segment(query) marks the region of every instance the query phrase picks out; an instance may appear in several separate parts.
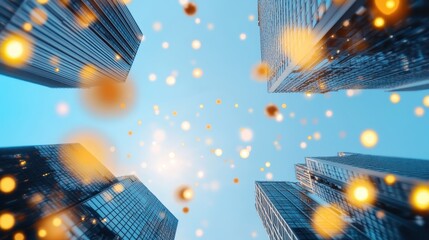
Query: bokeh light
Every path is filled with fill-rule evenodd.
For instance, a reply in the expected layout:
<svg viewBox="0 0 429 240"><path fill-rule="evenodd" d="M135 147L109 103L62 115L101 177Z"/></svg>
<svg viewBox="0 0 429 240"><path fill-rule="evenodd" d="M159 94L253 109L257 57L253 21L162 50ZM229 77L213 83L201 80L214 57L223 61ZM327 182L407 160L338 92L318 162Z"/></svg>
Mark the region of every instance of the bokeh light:
<svg viewBox="0 0 429 240"><path fill-rule="evenodd" d="M187 2L189 3L184 4L183 9L186 15L190 16L194 16L196 14L197 10L197 6L196 4L192 2Z"/></svg>
<svg viewBox="0 0 429 240"><path fill-rule="evenodd" d="M203 73L202 69L199 68L195 68L192 73L193 77L196 78L201 78L203 75Z"/></svg>
<svg viewBox="0 0 429 240"><path fill-rule="evenodd" d="M38 25L41 25L45 24L48 19L48 16L46 12L42 9L38 8L34 8L30 13L30 17L31 21Z"/></svg>
<svg viewBox="0 0 429 240"><path fill-rule="evenodd" d="M390 100L393 104L397 104L399 103L401 99L400 95L396 93L392 93L390 96Z"/></svg>
<svg viewBox="0 0 429 240"><path fill-rule="evenodd" d="M185 186L181 186L183 187L178 188L176 195L178 200L180 201L187 202L193 199L194 197L194 192L191 187Z"/></svg>
<svg viewBox="0 0 429 240"><path fill-rule="evenodd" d="M14 234L14 236L13 240L25 240L25 236L22 232L18 232Z"/></svg>
<svg viewBox="0 0 429 240"><path fill-rule="evenodd" d="M246 159L249 158L250 154L250 150L247 148L243 148L245 149L241 149L239 154L242 159Z"/></svg>
<svg viewBox="0 0 429 240"><path fill-rule="evenodd" d="M16 189L16 182L14 178L10 176L5 176L0 179L0 191L2 191L4 193L9 193Z"/></svg>
<svg viewBox="0 0 429 240"><path fill-rule="evenodd" d="M363 131L360 137L361 144L365 147L368 148L372 148L376 146L379 140L378 135L374 130L369 129L364 131Z"/></svg>
<svg viewBox="0 0 429 240"><path fill-rule="evenodd" d="M414 112L417 117L421 117L424 116L425 112L424 108L420 107L416 107L414 111Z"/></svg>
<svg viewBox="0 0 429 240"><path fill-rule="evenodd" d="M428 211L429 209L429 187L425 185L419 185L414 188L411 193L410 202L410 203L414 209L421 211Z"/></svg>
<svg viewBox="0 0 429 240"><path fill-rule="evenodd" d="M198 50L200 49L202 45L200 41L198 40L193 40L191 45L194 50Z"/></svg>
<svg viewBox="0 0 429 240"><path fill-rule="evenodd" d="M321 206L316 209L312 216L312 226L316 233L325 239L333 239L342 233L345 228L346 228L347 224L343 219L342 215L344 215L341 210L337 207L329 205Z"/></svg>
<svg viewBox="0 0 429 240"><path fill-rule="evenodd" d="M188 207L184 207L182 210L184 214L185 212L185 214L189 213L189 208Z"/></svg>
<svg viewBox="0 0 429 240"><path fill-rule="evenodd" d="M427 97L426 95L423 99L423 104L424 106L429 108L429 94Z"/></svg>
<svg viewBox="0 0 429 240"><path fill-rule="evenodd" d="M15 223L15 219L14 215L8 212L5 212L0 214L0 229L4 230L8 230L14 227Z"/></svg>
<svg viewBox="0 0 429 240"><path fill-rule="evenodd" d="M386 184L391 185L392 185L396 182L396 178L395 175L391 174L387 174L389 175L386 175L384 179L386 183Z"/></svg>
<svg viewBox="0 0 429 240"><path fill-rule="evenodd" d="M240 139L244 142L248 142L252 141L253 137L253 131L251 129L247 128L241 128L240 131Z"/></svg>
<svg viewBox="0 0 429 240"><path fill-rule="evenodd" d="M263 82L267 81L271 74L271 70L268 64L263 62L258 64L253 67L251 75L253 79Z"/></svg>
<svg viewBox="0 0 429 240"><path fill-rule="evenodd" d="M184 131L189 131L191 129L191 125L189 121L183 121L181 125L181 129Z"/></svg>
<svg viewBox="0 0 429 240"><path fill-rule="evenodd" d="M373 22L374 26L378 28L381 28L385 26L385 22L384 18L380 17L376 17Z"/></svg>
<svg viewBox="0 0 429 240"><path fill-rule="evenodd" d="M396 12L398 9L400 5L400 0L375 0L375 5L378 10L382 13L386 15L390 15Z"/></svg>
<svg viewBox="0 0 429 240"><path fill-rule="evenodd" d="M362 207L368 204L370 204L374 202L376 198L376 190L374 186L371 182L361 179L355 179L348 184L347 189L347 199L354 205L358 207Z"/></svg>
<svg viewBox="0 0 429 240"><path fill-rule="evenodd" d="M17 35L10 35L5 37L5 38L2 42L0 47L1 51L1 61L10 66L19 67L23 65L28 61L32 54L32 45L29 41L22 37Z"/></svg>
<svg viewBox="0 0 429 240"><path fill-rule="evenodd" d="M265 109L265 114L270 118L274 118L279 114L279 110L277 106L278 105L272 104L268 104Z"/></svg>

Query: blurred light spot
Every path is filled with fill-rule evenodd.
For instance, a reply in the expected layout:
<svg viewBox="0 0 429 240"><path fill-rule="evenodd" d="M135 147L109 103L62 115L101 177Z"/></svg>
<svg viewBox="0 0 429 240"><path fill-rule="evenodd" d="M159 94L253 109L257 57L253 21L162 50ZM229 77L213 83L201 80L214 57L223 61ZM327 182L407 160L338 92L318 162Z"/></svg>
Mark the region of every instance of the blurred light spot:
<svg viewBox="0 0 429 240"><path fill-rule="evenodd" d="M307 147L307 143L305 142L301 142L300 145L301 150L302 149L306 149Z"/></svg>
<svg viewBox="0 0 429 240"><path fill-rule="evenodd" d="M15 218L11 213L5 212L7 213L2 213L0 216L0 228L3 230L7 230L12 229L15 224Z"/></svg>
<svg viewBox="0 0 429 240"><path fill-rule="evenodd" d="M14 234L14 240L25 240L25 236L22 232L18 232Z"/></svg>
<svg viewBox="0 0 429 240"><path fill-rule="evenodd" d="M254 21L255 18L254 15L249 15L248 18L249 21Z"/></svg>
<svg viewBox="0 0 429 240"><path fill-rule="evenodd" d="M1 57L4 63L11 66L18 67L26 63L30 57L32 53L32 49L30 42L19 36L15 35L9 35L2 41L1 46Z"/></svg>
<svg viewBox="0 0 429 240"><path fill-rule="evenodd" d="M247 36L245 33L241 33L240 36L240 40L246 40Z"/></svg>
<svg viewBox="0 0 429 240"><path fill-rule="evenodd" d="M199 40L193 40L191 46L192 44L192 48L195 50L199 50L200 49L202 44L201 43Z"/></svg>
<svg viewBox="0 0 429 240"><path fill-rule="evenodd" d="M284 103L280 106L284 109L287 108L287 104Z"/></svg>
<svg viewBox="0 0 429 240"><path fill-rule="evenodd" d="M206 127L207 130L211 130L212 128L211 124L207 124Z"/></svg>
<svg viewBox="0 0 429 240"><path fill-rule="evenodd" d="M320 235L323 239L334 239L342 233L345 228L347 224L343 219L341 215L341 210L336 207L328 205L324 205L326 206L321 206L317 208L313 214L312 219L312 226L316 233Z"/></svg>
<svg viewBox="0 0 429 240"><path fill-rule="evenodd" d="M67 103L61 102L57 104L56 108L57 114L61 116L65 116L68 115L69 111L69 105Z"/></svg>
<svg viewBox="0 0 429 240"><path fill-rule="evenodd" d="M47 231L44 229L39 229L38 232L38 236L41 238L43 238L47 236Z"/></svg>
<svg viewBox="0 0 429 240"><path fill-rule="evenodd" d="M195 18L195 22L196 24L200 24L201 23L201 19L199 18Z"/></svg>
<svg viewBox="0 0 429 240"><path fill-rule="evenodd" d="M189 213L189 208L188 207L184 207L182 210L184 214L185 212L185 214Z"/></svg>
<svg viewBox="0 0 429 240"><path fill-rule="evenodd" d="M195 3L190 2L186 3L183 7L183 9L184 11L187 16L192 16L196 14L197 10L197 5Z"/></svg>
<svg viewBox="0 0 429 240"><path fill-rule="evenodd" d="M390 96L390 101L394 104L395 104L399 103L401 99L400 95L396 93L392 93Z"/></svg>
<svg viewBox="0 0 429 240"><path fill-rule="evenodd" d="M270 162L266 162L265 165L265 167L269 168L271 165L271 163Z"/></svg>
<svg viewBox="0 0 429 240"><path fill-rule="evenodd" d="M328 118L331 118L333 115L333 111L332 110L328 110L325 112L325 116Z"/></svg>
<svg viewBox="0 0 429 240"><path fill-rule="evenodd" d="M384 18L380 17L377 17L375 18L373 23L375 27L380 28L384 27L385 23L385 22Z"/></svg>
<svg viewBox="0 0 429 240"><path fill-rule="evenodd" d="M264 172L265 170L262 166L260 169L261 172Z"/></svg>
<svg viewBox="0 0 429 240"><path fill-rule="evenodd" d="M118 183L113 186L113 190L117 193L119 193L123 192L125 188L124 187L121 183Z"/></svg>
<svg viewBox="0 0 429 240"><path fill-rule="evenodd" d="M197 229L195 233L196 237L202 237L204 234L203 230L201 229Z"/></svg>
<svg viewBox="0 0 429 240"><path fill-rule="evenodd" d="M397 11L399 7L400 3L400 0L375 0L375 4L378 10L384 14L386 15L390 15Z"/></svg>
<svg viewBox="0 0 429 240"><path fill-rule="evenodd" d="M239 106L240 105L236 103L235 105L234 103L234 108L238 108Z"/></svg>
<svg viewBox="0 0 429 240"><path fill-rule="evenodd" d="M418 117L422 117L424 115L425 111L422 107L416 107L414 111L415 115Z"/></svg>
<svg viewBox="0 0 429 240"><path fill-rule="evenodd" d="M426 95L423 99L423 104L424 106L429 108L429 94L427 97Z"/></svg>
<svg viewBox="0 0 429 240"><path fill-rule="evenodd" d="M242 149L241 149L239 154L241 155L239 156L243 159L247 159L250 155L250 151L246 148Z"/></svg>
<svg viewBox="0 0 429 240"><path fill-rule="evenodd" d="M284 119L283 115L280 113L279 113L275 116L275 120L278 122L282 122Z"/></svg>
<svg viewBox="0 0 429 240"><path fill-rule="evenodd" d="M47 13L43 10L39 8L34 8L30 13L30 17L31 21L38 25L42 25L47 21L48 17Z"/></svg>
<svg viewBox="0 0 429 240"><path fill-rule="evenodd" d="M32 24L28 22L25 22L22 26L23 30L27 31L25 32L30 32L33 28Z"/></svg>
<svg viewBox="0 0 429 240"><path fill-rule="evenodd" d="M410 202L413 207L418 210L423 211L428 211L429 209L429 187L425 186L417 186L412 190Z"/></svg>
<svg viewBox="0 0 429 240"><path fill-rule="evenodd" d="M4 193L9 193L13 191L16 187L16 183L14 178L8 176L4 176L6 177L1 178L0 183L0 190Z"/></svg>
<svg viewBox="0 0 429 240"><path fill-rule="evenodd" d="M195 68L192 73L193 77L196 78L201 78L203 75L203 73L202 69L199 68Z"/></svg>
<svg viewBox="0 0 429 240"><path fill-rule="evenodd" d="M274 104L268 104L265 109L265 114L270 118L274 118L279 114L279 110L277 106Z"/></svg>
<svg viewBox="0 0 429 240"><path fill-rule="evenodd" d="M392 174L387 174L389 175L386 175L384 179L387 184L389 185L393 185L396 181L396 177Z"/></svg>
<svg viewBox="0 0 429 240"><path fill-rule="evenodd" d="M368 148L372 148L376 146L378 142L378 134L373 130L369 129L362 132L362 133L360 137L361 144L365 147Z"/></svg>
<svg viewBox="0 0 429 240"><path fill-rule="evenodd" d="M181 187L177 190L177 194L178 200L183 201L189 201L193 199L194 195L194 194L193 190L190 187L184 186L182 187Z"/></svg>
<svg viewBox="0 0 429 240"><path fill-rule="evenodd" d="M316 61L323 56L321 48L316 45L316 38L314 34L307 29L296 29L292 30L287 28L279 40L282 40L281 45L284 53L290 60L294 64L302 68L307 69L311 68L314 61Z"/></svg>
<svg viewBox="0 0 429 240"><path fill-rule="evenodd" d="M313 135L313 137L316 141L321 139L321 134L319 132L315 132Z"/></svg>
<svg viewBox="0 0 429 240"><path fill-rule="evenodd" d="M267 173L265 177L266 177L267 180L272 180L273 179L273 175L270 171L269 173Z"/></svg>
<svg viewBox="0 0 429 240"><path fill-rule="evenodd" d="M204 174L205 176L204 171L200 170L202 171L198 171L197 173L197 177L201 179L204 178Z"/></svg>
<svg viewBox="0 0 429 240"><path fill-rule="evenodd" d="M242 141L247 142L252 141L253 137L253 131L251 129L247 128L241 128L240 131L240 137Z"/></svg>
<svg viewBox="0 0 429 240"><path fill-rule="evenodd" d="M59 227L62 223L62 220L59 218L57 217L53 219L52 223L55 227Z"/></svg>
<svg viewBox="0 0 429 240"><path fill-rule="evenodd" d="M237 184L239 183L239 178L234 178L233 181L236 185Z"/></svg>
<svg viewBox="0 0 429 240"><path fill-rule="evenodd" d="M169 48L169 43L167 42L163 42L162 44L162 48L167 49Z"/></svg>
<svg viewBox="0 0 429 240"><path fill-rule="evenodd" d="M218 105L222 103L222 100L221 99L217 99L216 102L217 106Z"/></svg>
<svg viewBox="0 0 429 240"><path fill-rule="evenodd" d="M223 153L223 150L219 148L218 148L214 150L214 154L218 157L221 157Z"/></svg>
<svg viewBox="0 0 429 240"><path fill-rule="evenodd" d="M153 30L157 32L161 31L163 26L162 27L162 23L160 22L154 22L152 26Z"/></svg>
<svg viewBox="0 0 429 240"><path fill-rule="evenodd" d="M258 81L262 81L263 82L267 81L270 75L271 75L271 71L270 66L266 63L262 62L264 63L260 63L254 66L252 70L252 78Z"/></svg>
<svg viewBox="0 0 429 240"><path fill-rule="evenodd" d="M152 82L157 80L157 78L156 74L152 73L148 76L149 81L151 81Z"/></svg>
<svg viewBox="0 0 429 240"><path fill-rule="evenodd" d="M168 76L166 79L166 83L168 86L172 86L175 85L176 82L176 78L173 76Z"/></svg>
<svg viewBox="0 0 429 240"><path fill-rule="evenodd" d="M349 201L356 206L360 207L365 205L366 204L370 204L374 202L376 197L376 192L375 188L371 182L359 179L351 181L348 185L347 190L347 196Z"/></svg>
<svg viewBox="0 0 429 240"><path fill-rule="evenodd" d="M209 30L213 30L214 28L214 24L210 23L207 25L207 29Z"/></svg>
<svg viewBox="0 0 429 240"><path fill-rule="evenodd" d="M132 0L122 0L122 3L126 5L130 4Z"/></svg>
<svg viewBox="0 0 429 240"><path fill-rule="evenodd" d="M191 125L190 122L186 121L184 121L183 123L182 121L181 128L183 131L188 131L191 129Z"/></svg>

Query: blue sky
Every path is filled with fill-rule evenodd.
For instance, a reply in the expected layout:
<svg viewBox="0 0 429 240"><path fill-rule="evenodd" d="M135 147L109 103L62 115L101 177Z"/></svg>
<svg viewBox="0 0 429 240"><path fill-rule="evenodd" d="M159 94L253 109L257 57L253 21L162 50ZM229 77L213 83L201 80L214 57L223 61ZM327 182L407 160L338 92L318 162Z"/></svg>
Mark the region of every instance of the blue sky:
<svg viewBox="0 0 429 240"><path fill-rule="evenodd" d="M429 155L429 109L424 107L422 101L429 91L401 93L401 101L397 104L392 104L389 99L391 93L380 91L362 91L351 97L345 91L307 97L302 94L267 94L266 84L251 80L251 69L260 59L259 30L257 24L257 0L197 0L198 10L196 17L189 17L184 14L178 0L164 0L160 1L134 0L129 7L145 36L131 71L137 92L136 103L128 114L111 118L101 118L86 108L81 100L79 89L52 89L0 75L0 123L0 146L34 145L67 142L68 136L89 130L101 136L115 152L108 151L115 159L117 167L113 170L120 175L135 173L179 219L177 240L200 239L268 239L254 206L254 181L266 179L267 173L271 173L274 180L294 180L294 164L302 162L306 156L334 155L339 151L343 151L427 159ZM362 146L358 137L365 129L373 129L378 133L379 141L375 148L369 149ZM287 109L280 109L284 117L282 122L267 118L263 112L268 103L287 104ZM175 190L182 185L192 186L196 197L188 203L179 203L175 197ZM240 138L240 128L250 128L253 132L252 142L243 142ZM66 116L59 115L56 108L59 103L65 103L70 109ZM251 145L252 150L248 159L240 159L239 150ZM197 80L191 76L193 68L201 68L205 74ZM173 73L177 73L176 83L173 87L166 84L166 78ZM191 42L196 39L200 40L203 46L198 50L192 49ZM423 107L427 113L418 118L414 112L416 107ZM183 131L180 124L188 120L192 128L188 131ZM224 150L221 157L216 156L210 151L217 148ZM321 140L307 140L316 132L320 132ZM153 23L161 23L162 31L154 31ZM153 73L157 75L157 81L149 81L148 76ZM159 105L160 115L154 114L153 105ZM187 215L181 211L184 206L191 208ZM162 49L162 42L169 42L169 49ZM334 115L329 118L324 114L330 109ZM198 229L203 231L202 237L195 236ZM279 143L282 149L276 149L274 141ZM306 142L307 148L300 148L301 142ZM199 170L205 173L203 178L198 177ZM233 184L233 178L239 178L239 184ZM242 33L248 37L244 40L239 40ZM255 21L249 21L249 15L254 15ZM211 124L212 130L206 130L206 124ZM266 162L272 163L269 169L264 166ZM200 18L200 24L195 24L195 18ZM222 104L216 104L216 99L222 99ZM210 31L207 24L211 24L215 27ZM159 139L159 135L164 135L164 139Z"/></svg>

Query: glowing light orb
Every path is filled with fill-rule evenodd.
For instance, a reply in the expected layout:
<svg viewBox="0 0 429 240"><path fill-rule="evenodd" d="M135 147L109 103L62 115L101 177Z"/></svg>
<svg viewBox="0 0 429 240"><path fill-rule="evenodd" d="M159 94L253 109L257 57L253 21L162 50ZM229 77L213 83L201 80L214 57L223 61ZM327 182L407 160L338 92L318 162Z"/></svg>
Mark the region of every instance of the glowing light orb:
<svg viewBox="0 0 429 240"><path fill-rule="evenodd" d="M197 229L195 233L196 237L202 237L204 235L204 231L201 229Z"/></svg>
<svg viewBox="0 0 429 240"><path fill-rule="evenodd" d="M184 121L183 123L182 121L181 128L183 131L188 131L191 129L191 125L190 122L186 121Z"/></svg>
<svg viewBox="0 0 429 240"><path fill-rule="evenodd" d="M271 163L270 162L266 162L265 165L268 169L271 165Z"/></svg>
<svg viewBox="0 0 429 240"><path fill-rule="evenodd" d="M429 209L429 187L427 186L418 186L412 190L410 201L412 207L420 211L428 211Z"/></svg>
<svg viewBox="0 0 429 240"><path fill-rule="evenodd" d="M342 233L345 228L347 224L342 217L342 213L339 208L333 206L327 205L329 206L321 206L316 209L312 216L312 226L316 233L320 235L323 238L327 239L334 238L338 235Z"/></svg>
<svg viewBox="0 0 429 240"><path fill-rule="evenodd" d="M0 179L0 190L4 193L9 193L13 191L16 187L16 183L14 178L7 176L6 176Z"/></svg>
<svg viewBox="0 0 429 240"><path fill-rule="evenodd" d="M246 147L245 149L241 149L239 154L242 159L246 159L249 158L250 154L250 152Z"/></svg>
<svg viewBox="0 0 429 240"><path fill-rule="evenodd" d="M186 15L189 16L194 16L196 14L197 10L197 5L195 3L189 2L185 4L184 3L183 9Z"/></svg>
<svg viewBox="0 0 429 240"><path fill-rule="evenodd" d="M253 131L251 129L247 128L241 128L240 131L240 139L245 142L248 142L252 141L253 137Z"/></svg>
<svg viewBox="0 0 429 240"><path fill-rule="evenodd" d="M239 183L239 178L234 178L233 181L236 185L237 184Z"/></svg>
<svg viewBox="0 0 429 240"><path fill-rule="evenodd" d="M240 36L240 40L246 40L247 36L245 33L241 33Z"/></svg>
<svg viewBox="0 0 429 240"><path fill-rule="evenodd" d="M400 5L400 0L375 0L375 5L378 10L385 15L390 15L394 13L399 9Z"/></svg>
<svg viewBox="0 0 429 240"><path fill-rule="evenodd" d="M18 232L14 234L14 240L25 240L25 235L23 233L19 232Z"/></svg>
<svg viewBox="0 0 429 240"><path fill-rule="evenodd" d="M301 150L302 149L306 149L307 147L307 143L305 142L301 142L300 145Z"/></svg>
<svg viewBox="0 0 429 240"><path fill-rule="evenodd" d="M154 22L152 26L153 30L157 32L161 31L163 26L162 27L162 23L160 22Z"/></svg>
<svg viewBox="0 0 429 240"><path fill-rule="evenodd" d="M262 62L264 63L260 63L254 66L252 70L252 78L258 81L264 82L268 80L269 76L271 75L271 71L270 66L266 63Z"/></svg>
<svg viewBox="0 0 429 240"><path fill-rule="evenodd" d="M223 153L223 150L219 148L214 150L214 154L218 157L221 157Z"/></svg>
<svg viewBox="0 0 429 240"><path fill-rule="evenodd" d="M325 116L328 118L331 118L333 115L333 111L332 110L328 110L325 112Z"/></svg>
<svg viewBox="0 0 429 240"><path fill-rule="evenodd" d="M178 200L187 202L188 201L192 200L194 196L194 192L190 187L184 186L182 187L180 187L177 192L177 196Z"/></svg>
<svg viewBox="0 0 429 240"><path fill-rule="evenodd" d="M151 81L152 82L157 80L157 75L153 73L148 76L149 81Z"/></svg>
<svg viewBox="0 0 429 240"><path fill-rule="evenodd" d="M49 2L49 0L37 0L37 4L38 3L43 5Z"/></svg>
<svg viewBox="0 0 429 240"><path fill-rule="evenodd" d="M45 24L48 19L48 16L46 12L42 9L38 8L34 8L30 13L30 17L31 21L38 25L41 25Z"/></svg>
<svg viewBox="0 0 429 240"><path fill-rule="evenodd" d="M189 213L189 208L188 207L184 207L182 210L184 214L185 212L185 214Z"/></svg>
<svg viewBox="0 0 429 240"><path fill-rule="evenodd" d="M23 24L22 27L26 32L30 32L33 28L32 24L28 22L27 22Z"/></svg>
<svg viewBox="0 0 429 240"><path fill-rule="evenodd" d="M11 36L6 37L4 41L1 44L1 57L4 62L5 63L9 65L18 67L24 64L29 58L32 52L31 46L29 42L23 38L20 37L15 35L9 35Z"/></svg>
<svg viewBox="0 0 429 240"><path fill-rule="evenodd" d="M385 22L384 18L380 17L376 17L373 22L374 26L378 28L381 28L385 26Z"/></svg>
<svg viewBox="0 0 429 240"><path fill-rule="evenodd" d="M162 48L167 49L169 48L169 43L167 42L163 42L162 44Z"/></svg>
<svg viewBox="0 0 429 240"><path fill-rule="evenodd" d="M37 234L39 234L37 235L41 238L43 238L47 236L47 231L44 229L39 229Z"/></svg>
<svg viewBox="0 0 429 240"><path fill-rule="evenodd" d="M272 180L273 178L273 174L270 172L265 175L266 180Z"/></svg>
<svg viewBox="0 0 429 240"><path fill-rule="evenodd" d="M418 117L422 117L424 115L425 111L422 107L416 107L414 111L415 115Z"/></svg>
<svg viewBox="0 0 429 240"><path fill-rule="evenodd" d="M62 220L59 218L57 217L53 219L52 222L53 226L58 227L62 224Z"/></svg>
<svg viewBox="0 0 429 240"><path fill-rule="evenodd" d="M375 201L376 195L376 190L372 183L368 181L359 179L352 181L348 184L347 191L347 197L350 202L356 206L361 207L371 203Z"/></svg>
<svg viewBox="0 0 429 240"><path fill-rule="evenodd" d="M373 130L369 129L362 132L362 133L360 137L361 144L365 147L368 148L372 148L376 146L378 142L378 134Z"/></svg>
<svg viewBox="0 0 429 240"><path fill-rule="evenodd" d="M396 93L392 93L390 96L390 100L393 104L397 104L399 103L401 99L400 95Z"/></svg>
<svg viewBox="0 0 429 240"><path fill-rule="evenodd" d="M200 49L202 45L200 41L198 40L193 40L191 45L194 50L198 50Z"/></svg>
<svg viewBox="0 0 429 240"><path fill-rule="evenodd" d="M423 104L424 106L429 108L429 94L427 97L426 95L423 99Z"/></svg>
<svg viewBox="0 0 429 240"><path fill-rule="evenodd" d="M174 86L176 83L176 78L173 76L168 76L166 79L166 84L169 86Z"/></svg>
<svg viewBox="0 0 429 240"><path fill-rule="evenodd" d="M196 78L201 78L203 75L203 73L202 69L199 68L195 68L192 73L193 77Z"/></svg>
<svg viewBox="0 0 429 240"><path fill-rule="evenodd" d="M0 216L0 229L4 230L8 230L12 228L15 224L15 217L11 213L5 212L7 213L2 213Z"/></svg>
<svg viewBox="0 0 429 240"><path fill-rule="evenodd" d="M59 103L58 103L56 107L56 111L59 116L64 116L68 115L69 111L69 105L67 103L61 102Z"/></svg>
<svg viewBox="0 0 429 240"><path fill-rule="evenodd" d="M386 175L384 179L386 183L386 184L391 185L392 185L396 182L396 178L393 174L390 174Z"/></svg>
<svg viewBox="0 0 429 240"><path fill-rule="evenodd" d="M277 106L278 105L272 104L268 104L265 109L265 114L270 118L274 118L279 114L279 110Z"/></svg>

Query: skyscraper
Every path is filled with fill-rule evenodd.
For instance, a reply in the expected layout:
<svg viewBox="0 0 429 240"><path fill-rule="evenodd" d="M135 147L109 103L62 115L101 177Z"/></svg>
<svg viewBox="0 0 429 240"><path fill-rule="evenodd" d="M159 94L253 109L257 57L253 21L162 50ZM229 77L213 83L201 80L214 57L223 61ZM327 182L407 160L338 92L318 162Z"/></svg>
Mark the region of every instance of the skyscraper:
<svg viewBox="0 0 429 240"><path fill-rule="evenodd" d="M277 1L265 0L258 0L258 6L262 61L269 65L268 92L297 92L322 93L346 89L377 89L402 90L417 90L429 88L429 72L426 67L429 63L429 55L428 44L426 40L429 36L429 29L425 23L429 20L427 13L429 9L429 2L422 0L411 0L407 1L391 0L379 0L375 1L363 0L298 0L294 1L282 0Z"/></svg>
<svg viewBox="0 0 429 240"><path fill-rule="evenodd" d="M119 82L125 81L132 65L142 39L142 34L131 14L122 0L69 0L47 1L19 0L5 0L0 3L0 73L24 80L50 87L70 88L95 86L102 79L107 79Z"/></svg>
<svg viewBox="0 0 429 240"><path fill-rule="evenodd" d="M345 213L344 221L348 226L359 230L366 238L375 239L425 239L429 233L429 188L428 184L429 176L429 161L422 160L377 156L349 153L340 153L335 157L306 157L306 164L297 164L295 169L300 188L306 191L301 191L302 195L314 199L322 204L327 204L336 207ZM279 201L283 201L285 205L291 205L285 201L285 196L279 196ZM302 210L302 206L294 204L290 206ZM290 186L285 187L281 192L290 191ZM297 239L301 239L300 234L296 234ZM260 201L257 190L257 202Z"/></svg>
<svg viewBox="0 0 429 240"><path fill-rule="evenodd" d="M128 176L116 178L96 159L84 148L78 144L64 144L60 145L32 146L26 147L0 148L0 159L1 163L0 179L11 178L15 185L14 189L9 192L1 192L0 214L10 214L14 219L14 223L10 229L1 229L1 237L10 238L20 234L29 239L41 238L48 239L174 239L178 221L166 207L134 176Z"/></svg>

